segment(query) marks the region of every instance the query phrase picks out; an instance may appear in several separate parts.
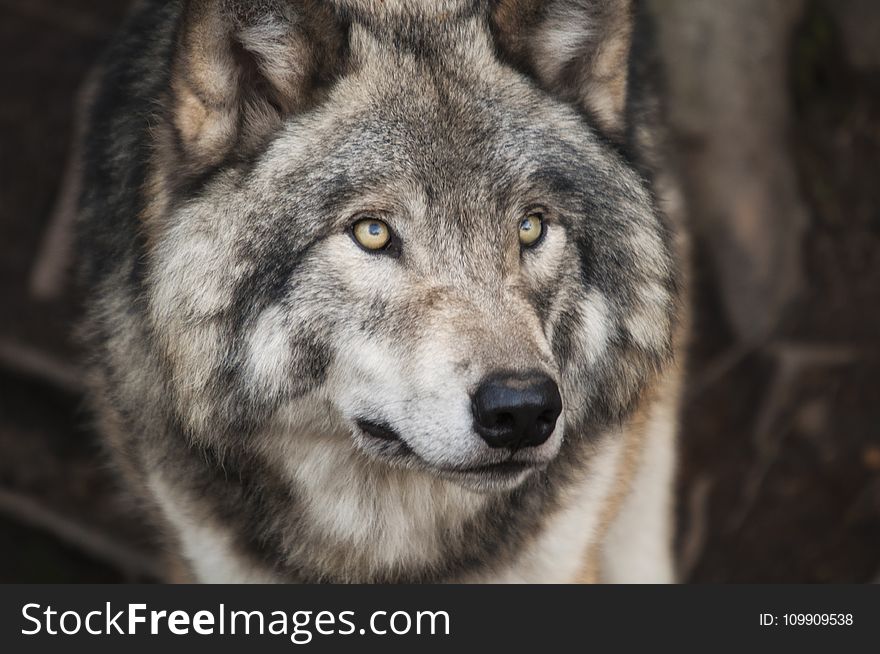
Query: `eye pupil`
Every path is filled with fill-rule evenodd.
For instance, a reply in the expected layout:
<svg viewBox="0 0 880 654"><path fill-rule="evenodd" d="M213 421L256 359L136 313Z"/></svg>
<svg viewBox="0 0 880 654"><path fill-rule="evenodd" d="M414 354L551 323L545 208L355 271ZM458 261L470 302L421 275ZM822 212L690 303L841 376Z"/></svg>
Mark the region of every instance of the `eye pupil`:
<svg viewBox="0 0 880 654"><path fill-rule="evenodd" d="M383 227L378 223L374 222L369 225L369 232L372 237L377 237L382 235Z"/></svg>

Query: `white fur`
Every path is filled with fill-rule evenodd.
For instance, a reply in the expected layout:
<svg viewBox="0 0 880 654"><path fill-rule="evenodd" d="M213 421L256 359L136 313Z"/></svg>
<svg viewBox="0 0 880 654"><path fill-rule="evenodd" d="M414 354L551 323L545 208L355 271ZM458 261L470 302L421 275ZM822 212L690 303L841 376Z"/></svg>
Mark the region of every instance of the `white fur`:
<svg viewBox="0 0 880 654"><path fill-rule="evenodd" d="M579 306L581 317L581 337L580 341L583 345L585 356L590 365L595 365L601 358L606 350L611 329L613 325L610 317L608 303L602 293L594 289L589 292L585 299L581 301Z"/></svg>
<svg viewBox="0 0 880 654"><path fill-rule="evenodd" d="M608 533L603 551L602 581L609 583L672 583L676 579L672 554L672 514L675 461L676 408L673 401L656 403L646 431L646 445L642 453L632 487Z"/></svg>
<svg viewBox="0 0 880 654"><path fill-rule="evenodd" d="M615 484L616 474L622 454L622 438L618 435L611 435L605 442L579 481L563 497L563 506L549 521L539 536L510 566L487 575L481 575L471 581L482 583L573 583L578 581L586 565L586 555L591 544L595 541L602 512Z"/></svg>
<svg viewBox="0 0 880 654"><path fill-rule="evenodd" d="M640 224L638 229L633 229L629 236L629 246L633 254L633 262L639 271L648 276L655 276L666 271L668 267L664 254L664 247L659 235L651 225Z"/></svg>
<svg viewBox="0 0 880 654"><path fill-rule="evenodd" d="M291 373L291 353L287 319L285 310L279 306L273 306L263 312L250 336L248 347L249 374L253 385L262 392L274 395L282 392L285 381Z"/></svg>
<svg viewBox="0 0 880 654"><path fill-rule="evenodd" d="M625 319L625 325L637 344L646 349L660 349L663 345L670 328L667 306L671 300L667 291L656 281L642 286L637 289L638 299L630 314Z"/></svg>
<svg viewBox="0 0 880 654"><path fill-rule="evenodd" d="M304 498L306 519L316 525L330 541L352 546L376 570L408 564L430 564L441 556L439 537L443 535L438 525L459 525L484 505L486 497L434 478L422 472L390 469L385 464L367 460L353 448L346 433L333 436L303 439L287 449L286 471Z"/></svg>
<svg viewBox="0 0 880 654"><path fill-rule="evenodd" d="M165 482L157 472L150 476L149 485L155 498L180 542L182 551L198 580L203 583L275 583L271 575L255 566L244 561L243 557L235 552L232 535L227 529L215 524L204 516L195 514L190 507L194 506L181 491Z"/></svg>
<svg viewBox="0 0 880 654"><path fill-rule="evenodd" d="M561 73L564 67L577 57L595 38L595 30L588 20L583 11L569 10L546 21L536 39L538 46L538 60L545 65L541 72L549 79L554 79Z"/></svg>

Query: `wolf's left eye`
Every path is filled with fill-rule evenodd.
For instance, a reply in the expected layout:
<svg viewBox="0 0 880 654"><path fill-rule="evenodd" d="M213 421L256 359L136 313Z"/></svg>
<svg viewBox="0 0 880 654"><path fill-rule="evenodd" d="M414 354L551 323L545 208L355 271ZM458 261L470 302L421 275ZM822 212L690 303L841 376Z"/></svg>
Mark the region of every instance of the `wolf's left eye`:
<svg viewBox="0 0 880 654"><path fill-rule="evenodd" d="M532 213L521 221L519 229L519 239L522 246L528 248L535 247L542 239L545 230L543 216L539 213Z"/></svg>
<svg viewBox="0 0 880 654"><path fill-rule="evenodd" d="M388 247L392 239L392 235L391 230L385 222L374 218L365 218L356 222L352 228L352 235L355 241L363 248L369 251L381 251Z"/></svg>

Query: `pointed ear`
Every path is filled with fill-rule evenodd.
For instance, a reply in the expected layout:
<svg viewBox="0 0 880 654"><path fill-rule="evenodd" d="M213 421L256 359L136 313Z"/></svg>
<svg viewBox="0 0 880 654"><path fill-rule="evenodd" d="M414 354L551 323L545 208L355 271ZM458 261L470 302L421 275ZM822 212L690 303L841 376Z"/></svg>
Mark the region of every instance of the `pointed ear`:
<svg viewBox="0 0 880 654"><path fill-rule="evenodd" d="M195 172L217 165L233 152L248 153L278 128L284 117L307 108L317 100L321 90L337 74L344 45L344 31L327 3L313 0L188 0L185 8L172 69L169 113L186 169Z"/></svg>
<svg viewBox="0 0 880 654"><path fill-rule="evenodd" d="M596 121L599 127L612 137L618 137L624 132L629 59L633 23L632 0L495 0L492 13L492 24L501 53L515 66L538 81L545 90L576 104Z"/></svg>

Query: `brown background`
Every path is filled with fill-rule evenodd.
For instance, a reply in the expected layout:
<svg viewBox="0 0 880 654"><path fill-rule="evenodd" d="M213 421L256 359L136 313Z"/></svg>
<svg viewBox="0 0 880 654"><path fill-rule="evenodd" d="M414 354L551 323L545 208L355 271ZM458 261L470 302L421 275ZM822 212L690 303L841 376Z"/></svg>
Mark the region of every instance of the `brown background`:
<svg viewBox="0 0 880 654"><path fill-rule="evenodd" d="M679 489L679 558L683 579L696 582L867 582L880 578L880 97L880 3L864 0L707 3L700 0L647 0L658 12L660 43L668 65L668 101L678 163L695 236L695 339L689 356ZM65 268L64 230L52 224L72 131L74 98L88 69L123 16L125 3L106 0L0 0L0 581L120 581L157 579L157 554L144 528L105 468L81 401L81 382L68 336L78 305Z"/></svg>

